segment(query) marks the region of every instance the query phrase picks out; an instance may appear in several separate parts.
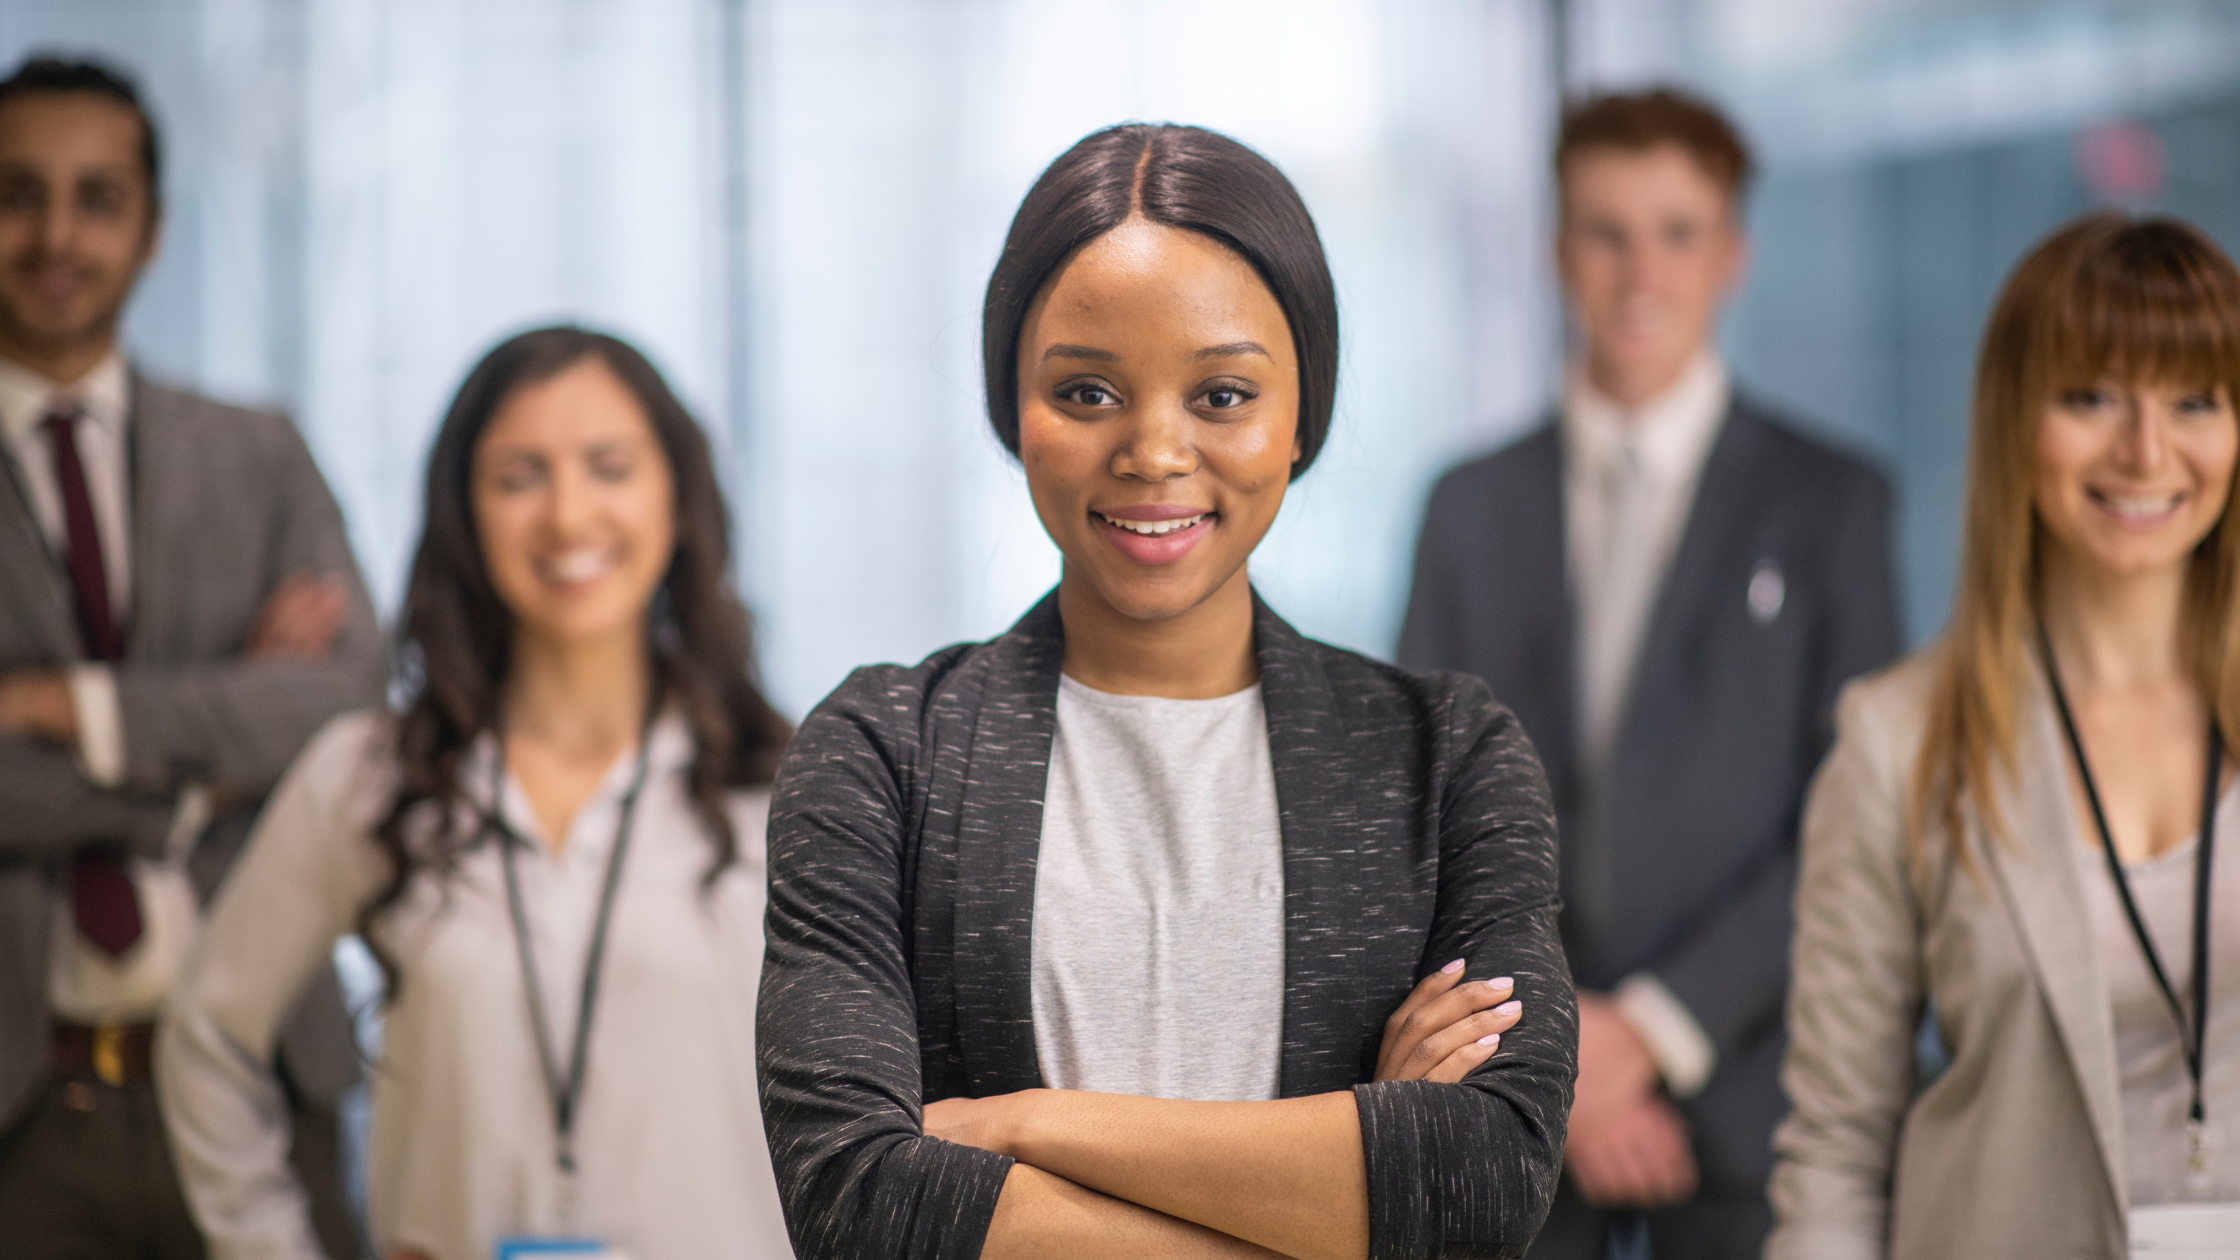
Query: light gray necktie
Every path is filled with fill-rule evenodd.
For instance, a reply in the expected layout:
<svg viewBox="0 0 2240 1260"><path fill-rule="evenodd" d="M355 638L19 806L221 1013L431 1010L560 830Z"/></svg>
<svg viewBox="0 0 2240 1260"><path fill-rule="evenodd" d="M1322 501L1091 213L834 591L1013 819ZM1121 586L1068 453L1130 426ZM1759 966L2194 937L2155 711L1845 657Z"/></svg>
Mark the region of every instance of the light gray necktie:
<svg viewBox="0 0 2240 1260"><path fill-rule="evenodd" d="M1614 448L1600 475L1602 539L1591 588L1582 604L1581 668L1581 728L1587 764L1598 772L1615 737L1656 586L1656 549L1652 544L1647 470L1635 436L1627 432Z"/></svg>

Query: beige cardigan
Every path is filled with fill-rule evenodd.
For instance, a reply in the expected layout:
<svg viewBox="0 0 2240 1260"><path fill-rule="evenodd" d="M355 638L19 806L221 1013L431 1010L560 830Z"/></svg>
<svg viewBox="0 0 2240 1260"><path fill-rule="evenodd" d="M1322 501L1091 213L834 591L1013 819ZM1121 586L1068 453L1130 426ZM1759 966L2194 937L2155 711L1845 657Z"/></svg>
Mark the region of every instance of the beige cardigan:
<svg viewBox="0 0 2240 1260"><path fill-rule="evenodd" d="M1968 824L1973 873L1950 860L1946 833L1932 828L1928 848L1941 859L1919 876L1907 864L1903 818L1938 648L1935 644L1882 673L1852 685L1840 701L1836 744L1813 782L1804 817L1784 1082L1793 1109L1774 1137L1778 1162L1769 1189L1778 1224L1764 1252L1770 1260L1903 1260L2126 1256L2121 1107L2113 1034L2075 849L2080 843L2055 715L2037 675L2021 698L2016 774L2001 798L2009 839L1990 843L1978 822ZM1951 1067L1915 1097L1914 1042L1921 1010L1933 998Z"/></svg>

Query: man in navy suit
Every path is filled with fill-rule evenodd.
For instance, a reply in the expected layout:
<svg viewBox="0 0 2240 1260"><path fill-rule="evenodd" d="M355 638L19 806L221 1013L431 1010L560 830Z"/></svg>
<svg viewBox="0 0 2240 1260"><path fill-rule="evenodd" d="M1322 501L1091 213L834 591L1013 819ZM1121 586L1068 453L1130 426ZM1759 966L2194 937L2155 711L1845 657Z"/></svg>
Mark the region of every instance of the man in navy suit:
<svg viewBox="0 0 2240 1260"><path fill-rule="evenodd" d="M1751 161L1734 127L1702 102L1665 90L1590 99L1567 113L1555 159L1561 204L1557 257L1577 337L1560 404L1548 422L1511 446L1448 472L1431 494L1398 656L1407 667L1475 672L1519 715L1547 769L1561 827L1565 943L1580 993L1580 1069L1566 1155L1566 1184L1531 1256L1595 1260L1646 1225L1658 1260L1756 1255L1771 1224L1764 1196L1772 1129L1786 1109L1778 1082L1798 817L1807 780L1828 744L1838 688L1893 658L1900 646L1887 541L1889 491L1877 471L1814 440L1736 389L1714 342L1717 317L1745 267L1741 206Z"/></svg>

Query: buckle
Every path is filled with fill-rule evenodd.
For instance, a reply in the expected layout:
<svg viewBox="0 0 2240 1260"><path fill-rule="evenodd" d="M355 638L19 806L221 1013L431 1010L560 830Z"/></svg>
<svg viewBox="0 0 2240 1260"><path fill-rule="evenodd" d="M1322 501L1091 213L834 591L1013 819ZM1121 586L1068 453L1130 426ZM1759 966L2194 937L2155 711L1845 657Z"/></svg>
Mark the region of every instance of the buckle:
<svg viewBox="0 0 2240 1260"><path fill-rule="evenodd" d="M126 1080L124 1049L125 1027L119 1024L105 1021L96 1025L93 1031L91 1062L94 1073L102 1082L114 1088L121 1088Z"/></svg>

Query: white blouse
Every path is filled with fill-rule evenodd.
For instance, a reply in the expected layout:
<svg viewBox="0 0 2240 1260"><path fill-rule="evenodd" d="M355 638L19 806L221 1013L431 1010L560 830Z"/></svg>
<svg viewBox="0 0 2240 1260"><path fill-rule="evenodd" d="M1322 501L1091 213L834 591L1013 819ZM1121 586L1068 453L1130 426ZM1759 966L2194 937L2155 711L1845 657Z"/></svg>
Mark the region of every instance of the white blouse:
<svg viewBox="0 0 2240 1260"><path fill-rule="evenodd" d="M487 1260L500 1236L593 1236L644 1260L790 1256L760 1118L753 1046L754 1007L764 945L766 791L731 797L740 860L703 891L712 849L691 807L684 777L694 746L674 712L656 723L610 929L576 1122L573 1192L558 1168L555 1117L543 1076L496 844L477 845L446 876L421 872L375 930L403 976L371 1075L370 1224L378 1254L416 1248L439 1260ZM387 877L388 865L369 836L395 785L392 717L364 711L337 718L314 739L278 788L213 908L204 936L165 1017L158 1080L182 1179L217 1260L320 1255L287 1160L287 1107L271 1065L275 1034L301 988ZM562 1074L566 1074L585 959L622 803L636 766L635 753L622 757L575 817L556 857L515 779L504 782L504 818L527 843L515 854L545 1008ZM486 805L495 743L484 736L461 768L469 799Z"/></svg>

